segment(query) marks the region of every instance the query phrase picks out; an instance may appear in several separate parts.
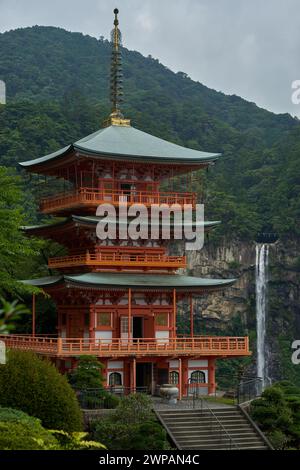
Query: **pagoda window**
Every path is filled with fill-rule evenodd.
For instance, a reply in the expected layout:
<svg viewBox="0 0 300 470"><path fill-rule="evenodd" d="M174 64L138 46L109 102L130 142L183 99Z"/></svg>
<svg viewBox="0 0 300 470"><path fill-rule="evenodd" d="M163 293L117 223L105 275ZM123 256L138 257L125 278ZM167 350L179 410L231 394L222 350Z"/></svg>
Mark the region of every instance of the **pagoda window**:
<svg viewBox="0 0 300 470"><path fill-rule="evenodd" d="M129 195L131 191L132 187L133 186L129 183L121 183L120 188L124 193L124 194L128 194Z"/></svg>
<svg viewBox="0 0 300 470"><path fill-rule="evenodd" d="M168 326L168 317L169 317L168 313L157 313L155 317L155 324L158 326Z"/></svg>
<svg viewBox="0 0 300 470"><path fill-rule="evenodd" d="M203 371L197 370L198 371L193 371L191 374L190 382L193 383L206 383L206 379L205 374Z"/></svg>
<svg viewBox="0 0 300 470"><path fill-rule="evenodd" d="M121 334L128 334L128 329L129 331L128 324L128 317L122 316L121 316L120 320Z"/></svg>
<svg viewBox="0 0 300 470"><path fill-rule="evenodd" d="M171 371L169 375L169 383L171 384L178 385L179 383L179 373L176 371Z"/></svg>
<svg viewBox="0 0 300 470"><path fill-rule="evenodd" d="M97 313L97 327L111 327L111 313L101 312L102 313Z"/></svg>
<svg viewBox="0 0 300 470"><path fill-rule="evenodd" d="M66 315L64 312L61 316L61 324L62 326L66 326Z"/></svg>
<svg viewBox="0 0 300 470"><path fill-rule="evenodd" d="M122 384L122 378L121 373L117 372L112 372L114 373L110 373L109 378L109 386L121 386Z"/></svg>

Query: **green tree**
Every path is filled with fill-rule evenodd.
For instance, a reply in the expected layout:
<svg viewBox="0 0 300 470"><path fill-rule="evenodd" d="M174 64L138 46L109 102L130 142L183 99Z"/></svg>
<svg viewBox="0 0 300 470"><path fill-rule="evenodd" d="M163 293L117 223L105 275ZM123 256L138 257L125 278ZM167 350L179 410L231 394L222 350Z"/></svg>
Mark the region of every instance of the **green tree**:
<svg viewBox="0 0 300 470"><path fill-rule="evenodd" d="M271 387L267 388L259 399L255 400L251 403L250 412L252 417L266 434L276 449L300 448L300 388L287 381L283 381L277 383Z"/></svg>
<svg viewBox="0 0 300 470"><path fill-rule="evenodd" d="M28 309L22 304L18 304L17 300L10 302L0 298L0 302L2 305L0 308L0 334L6 334L15 328L15 322L21 317L19 316L25 313L28 313Z"/></svg>
<svg viewBox="0 0 300 470"><path fill-rule="evenodd" d="M80 356L77 364L76 368L69 373L68 377L69 381L74 388L79 389L99 388L103 388L103 383L104 379L102 373L103 368L103 364L99 361L97 357L93 356Z"/></svg>
<svg viewBox="0 0 300 470"><path fill-rule="evenodd" d="M18 295L33 291L34 289L17 281L28 259L37 253L37 246L33 241L26 238L20 230L20 226L24 224L24 215L22 207L22 194L20 184L21 180L15 173L5 168L0 167L0 257L1 261L0 266L0 295L5 296L8 294Z"/></svg>
<svg viewBox="0 0 300 470"><path fill-rule="evenodd" d="M69 432L82 431L82 415L74 392L68 383L67 379L58 372L54 365L50 363L47 359L42 359L33 353L15 350L10 350L8 353L8 360L6 365L0 366L0 406L15 408L22 410L30 415L40 419L44 427L48 429L57 429Z"/></svg>
<svg viewBox="0 0 300 470"><path fill-rule="evenodd" d="M123 398L114 413L92 424L92 434L94 439L103 443L111 450L155 450L166 449L168 445L165 431L155 418L153 413L151 400L148 396L141 394L133 394Z"/></svg>

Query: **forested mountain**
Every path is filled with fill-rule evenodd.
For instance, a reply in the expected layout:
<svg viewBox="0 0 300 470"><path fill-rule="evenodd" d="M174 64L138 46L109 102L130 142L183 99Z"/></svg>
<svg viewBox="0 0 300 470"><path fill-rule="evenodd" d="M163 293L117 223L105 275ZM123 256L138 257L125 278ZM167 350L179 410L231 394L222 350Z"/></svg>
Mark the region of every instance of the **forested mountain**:
<svg viewBox="0 0 300 470"><path fill-rule="evenodd" d="M260 230L277 231L281 236L300 233L296 222L300 211L300 166L299 162L300 146L300 122L287 114L277 115L262 109L236 96L227 96L192 80L182 72L175 74L154 59L123 48L125 106L124 113L131 119L134 126L158 136L197 149L223 153L222 157L205 178L207 210L211 218L223 219L222 232L244 239L252 239ZM6 32L0 35L0 78L7 84L7 106L0 106L0 165L15 166L18 161L34 158L50 152L98 129L110 110L108 101L110 45L108 41L70 32L58 28L38 26ZM200 186L200 181L194 181L194 189Z"/></svg>

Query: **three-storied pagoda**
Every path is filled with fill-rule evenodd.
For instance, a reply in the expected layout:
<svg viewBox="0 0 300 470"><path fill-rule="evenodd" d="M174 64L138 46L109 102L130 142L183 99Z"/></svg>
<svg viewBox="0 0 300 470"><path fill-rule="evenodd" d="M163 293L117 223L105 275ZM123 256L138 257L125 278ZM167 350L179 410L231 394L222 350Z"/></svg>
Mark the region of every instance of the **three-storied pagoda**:
<svg viewBox="0 0 300 470"><path fill-rule="evenodd" d="M189 393L189 384L193 383L204 394L215 392L215 359L250 355L247 337L194 336L192 297L208 294L231 286L234 280L196 278L176 273L178 269L186 267L186 256L172 256L169 252L170 245L164 240L123 240L116 234L115 240L100 240L96 235L97 218L96 210L100 203L111 203L116 207L117 215L121 204L144 204L149 210L152 204L196 204L196 194L160 191L162 181L209 166L217 160L218 155L185 148L145 133L131 126L129 120L124 118L120 110L122 95L120 36L116 9L112 35L111 92L112 112L102 129L54 153L34 160L21 163L22 167L30 172L64 179L73 185L73 190L45 198L40 203L41 212L65 218L53 224L25 228L27 233L54 240L67 247L68 255L48 259L48 266L58 274L45 278L25 281L43 289L53 298L57 308L57 338L42 336L11 336L6 338L7 346L31 349L41 354L49 355L63 373L74 367L78 356L86 354L96 355L103 364L107 386L120 386L132 391L146 390L153 394L158 386L164 383L177 383L181 397ZM187 298L190 306L190 336L178 336L176 327L177 304ZM205 231L212 228L219 222L204 222ZM118 230L124 221L118 219Z"/></svg>

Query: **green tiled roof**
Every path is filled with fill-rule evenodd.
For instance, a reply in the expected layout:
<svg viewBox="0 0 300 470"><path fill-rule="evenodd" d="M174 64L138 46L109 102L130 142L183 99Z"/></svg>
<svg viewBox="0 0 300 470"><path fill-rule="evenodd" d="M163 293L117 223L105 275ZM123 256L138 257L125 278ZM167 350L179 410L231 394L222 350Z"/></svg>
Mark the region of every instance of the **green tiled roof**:
<svg viewBox="0 0 300 470"><path fill-rule="evenodd" d="M187 164L198 164L214 162L220 154L216 153L209 153L187 148L164 140L139 130L131 126L117 126L113 125L100 130L74 143L55 152L40 158L20 163L23 168L30 168L39 165L43 165L55 160L61 158L73 150L77 151L82 155L92 155L99 158L108 158L118 160L143 161L156 163Z"/></svg>
<svg viewBox="0 0 300 470"><path fill-rule="evenodd" d="M201 290L212 291L230 286L237 280L233 279L212 279L202 278L180 275L160 275L148 274L106 273L86 273L79 275L64 275L48 277L38 279L22 281L24 283L43 288L50 287L53 285L64 283L71 286L98 288L127 288L131 287L137 289L151 289L155 288L183 290L184 291L189 290L194 291Z"/></svg>

